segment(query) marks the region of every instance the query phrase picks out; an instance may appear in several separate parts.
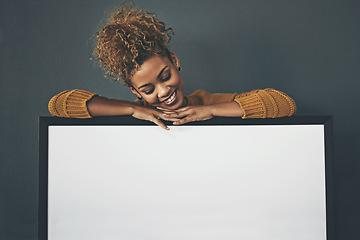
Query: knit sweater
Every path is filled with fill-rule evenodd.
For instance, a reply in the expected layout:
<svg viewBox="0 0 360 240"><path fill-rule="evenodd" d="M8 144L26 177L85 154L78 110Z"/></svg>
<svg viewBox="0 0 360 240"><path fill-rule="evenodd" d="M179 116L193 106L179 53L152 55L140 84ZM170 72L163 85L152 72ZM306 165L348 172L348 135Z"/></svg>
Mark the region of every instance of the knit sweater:
<svg viewBox="0 0 360 240"><path fill-rule="evenodd" d="M269 88L262 90L253 90L253 91L240 94L234 93L233 94L219 93L212 94L202 90L198 90L190 95L185 97L187 101L187 106L202 105L210 105L214 104L234 101L238 103L244 112L243 119L252 118L273 118L291 116L295 114L296 110L296 105L293 99L283 92L274 89ZM76 90L66 90L54 96L50 101L48 107L51 114L58 117L77 118L92 118L87 108L86 102L98 94L83 90L74 89ZM145 101L137 100L132 103L147 107L153 107Z"/></svg>

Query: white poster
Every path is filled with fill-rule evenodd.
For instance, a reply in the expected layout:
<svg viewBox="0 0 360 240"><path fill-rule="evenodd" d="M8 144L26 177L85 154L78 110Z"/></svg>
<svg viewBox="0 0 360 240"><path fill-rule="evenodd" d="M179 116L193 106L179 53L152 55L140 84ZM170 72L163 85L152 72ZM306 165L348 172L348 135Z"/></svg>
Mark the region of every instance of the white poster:
<svg viewBox="0 0 360 240"><path fill-rule="evenodd" d="M48 207L48 240L231 240L326 240L326 230L324 125L217 125L213 126L173 126L169 132L155 126L49 126Z"/></svg>

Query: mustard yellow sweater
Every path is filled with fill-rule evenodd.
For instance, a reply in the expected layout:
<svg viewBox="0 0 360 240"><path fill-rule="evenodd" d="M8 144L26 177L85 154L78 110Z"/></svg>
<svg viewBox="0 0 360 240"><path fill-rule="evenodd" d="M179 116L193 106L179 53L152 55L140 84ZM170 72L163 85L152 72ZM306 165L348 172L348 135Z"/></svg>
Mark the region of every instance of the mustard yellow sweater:
<svg viewBox="0 0 360 240"><path fill-rule="evenodd" d="M250 92L239 94L235 93L231 94L218 93L212 94L202 90L198 90L186 97L188 106L201 105L209 105L219 103L234 101L238 103L244 112L243 119L252 118L273 118L291 116L295 114L296 110L296 105L293 99L283 92L274 89L269 88L262 90L254 90ZM66 90L54 96L50 101L48 107L51 114L58 117L77 118L91 118L86 105L87 101L97 94L83 90L74 89L76 90ZM141 106L151 107L151 105L144 101L136 100L134 103Z"/></svg>

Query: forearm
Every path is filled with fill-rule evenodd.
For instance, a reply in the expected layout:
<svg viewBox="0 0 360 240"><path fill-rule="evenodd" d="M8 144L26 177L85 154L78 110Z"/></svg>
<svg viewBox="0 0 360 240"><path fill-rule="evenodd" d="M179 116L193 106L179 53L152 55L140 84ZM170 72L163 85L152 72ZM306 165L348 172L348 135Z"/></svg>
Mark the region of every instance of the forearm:
<svg viewBox="0 0 360 240"><path fill-rule="evenodd" d="M217 104L210 105L213 116L232 117L242 117L244 114L244 112L240 106L237 102L232 101L232 102L221 103Z"/></svg>
<svg viewBox="0 0 360 240"><path fill-rule="evenodd" d="M95 116L112 116L127 115L131 115L134 113L134 109L138 106L133 103L134 102L124 101L126 100L109 99L105 97L99 96L94 96L93 98L86 103L89 114L94 117Z"/></svg>

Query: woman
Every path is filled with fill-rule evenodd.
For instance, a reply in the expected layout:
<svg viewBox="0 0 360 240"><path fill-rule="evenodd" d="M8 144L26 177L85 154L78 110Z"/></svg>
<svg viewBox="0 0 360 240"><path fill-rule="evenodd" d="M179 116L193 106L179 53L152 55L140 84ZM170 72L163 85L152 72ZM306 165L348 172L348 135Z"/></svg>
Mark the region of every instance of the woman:
<svg viewBox="0 0 360 240"><path fill-rule="evenodd" d="M97 45L93 54L107 73L110 78L116 81L123 81L138 98L133 102L123 100L111 99L83 90L70 90L60 93L52 98L49 103L49 110L52 116L82 118L89 118L95 116L129 115L139 119L151 121L165 129L170 130L161 120L171 121L176 125L182 124L193 121L198 121L210 119L215 116L251 118L270 118L290 116L294 115L296 110L295 102L285 93L273 89L255 90L248 93L236 94L210 94L203 90L199 90L188 96L184 96L184 90L183 81L179 73L181 69L179 60L174 53L169 50L167 46L171 39L172 28L166 28L164 23L158 20L155 14L151 14L144 10L136 10L126 4L120 6L110 17L108 22L101 31L96 33Z"/></svg>

